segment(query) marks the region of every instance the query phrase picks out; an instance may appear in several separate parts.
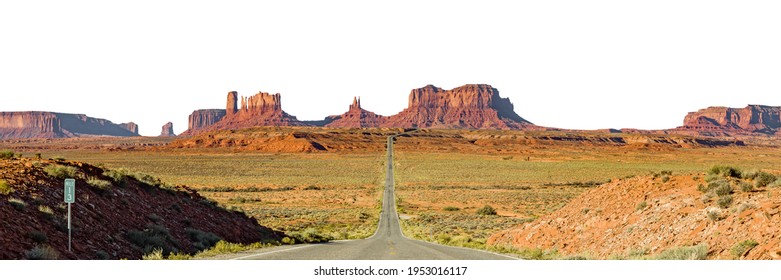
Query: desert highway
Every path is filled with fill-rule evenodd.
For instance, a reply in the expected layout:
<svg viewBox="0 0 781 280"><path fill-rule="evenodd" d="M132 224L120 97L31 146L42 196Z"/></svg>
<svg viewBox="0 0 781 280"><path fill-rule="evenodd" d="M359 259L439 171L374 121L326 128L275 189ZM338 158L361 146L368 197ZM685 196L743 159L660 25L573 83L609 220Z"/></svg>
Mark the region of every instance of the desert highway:
<svg viewBox="0 0 781 280"><path fill-rule="evenodd" d="M387 138L387 165L382 210L377 231L374 235L366 239L345 241L338 241L320 244L304 244L289 246L282 246L252 251L230 256L229 259L265 260L508 260L513 258L506 256L484 251L440 245L406 238L402 233L396 208L394 191L393 148L394 138L402 134L398 134Z"/></svg>

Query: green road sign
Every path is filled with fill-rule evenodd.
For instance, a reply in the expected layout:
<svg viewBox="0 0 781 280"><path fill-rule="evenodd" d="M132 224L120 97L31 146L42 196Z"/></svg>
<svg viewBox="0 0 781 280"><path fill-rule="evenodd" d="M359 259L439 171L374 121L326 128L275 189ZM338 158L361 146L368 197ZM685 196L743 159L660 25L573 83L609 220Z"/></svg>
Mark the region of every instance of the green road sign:
<svg viewBox="0 0 781 280"><path fill-rule="evenodd" d="M73 179L65 179L65 184L64 199L66 203L74 203L75 201L75 180Z"/></svg>

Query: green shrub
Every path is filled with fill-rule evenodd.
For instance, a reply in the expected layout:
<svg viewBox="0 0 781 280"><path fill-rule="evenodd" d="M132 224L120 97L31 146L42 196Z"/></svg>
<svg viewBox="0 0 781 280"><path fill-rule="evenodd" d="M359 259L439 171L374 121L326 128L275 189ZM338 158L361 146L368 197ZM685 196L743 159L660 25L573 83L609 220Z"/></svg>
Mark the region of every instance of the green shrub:
<svg viewBox="0 0 781 280"><path fill-rule="evenodd" d="M445 211L459 211L460 209L460 208L452 206L447 206L442 209Z"/></svg>
<svg viewBox="0 0 781 280"><path fill-rule="evenodd" d="M91 177L86 180L87 184L99 190L103 191L108 190L112 187L112 183L110 181L104 180L95 177Z"/></svg>
<svg viewBox="0 0 781 280"><path fill-rule="evenodd" d="M774 188L781 187L781 178L778 179L772 183L771 183L766 187Z"/></svg>
<svg viewBox="0 0 781 280"><path fill-rule="evenodd" d="M130 176L134 178L138 181L146 185L155 187L159 187L162 183L160 179L147 174L139 173L135 173L131 175Z"/></svg>
<svg viewBox="0 0 781 280"><path fill-rule="evenodd" d="M61 179L76 178L77 173L78 169L72 166L67 166L56 164L52 164L54 165L49 165L44 168L44 171L50 176Z"/></svg>
<svg viewBox="0 0 781 280"><path fill-rule="evenodd" d="M724 219L720 211L714 210L710 210L712 211L708 211L707 216L710 220L715 221L719 221Z"/></svg>
<svg viewBox="0 0 781 280"><path fill-rule="evenodd" d="M8 201L14 208L21 211L22 210L26 207L27 204L22 200L21 199L13 198L9 198Z"/></svg>
<svg viewBox="0 0 781 280"><path fill-rule="evenodd" d="M115 170L107 170L103 172L103 175L110 178L113 181L121 186L124 186L125 180L128 175L128 174L127 170L123 169L117 169Z"/></svg>
<svg viewBox="0 0 781 280"><path fill-rule="evenodd" d="M730 184L724 181L720 181L720 182L724 182L723 184L719 184L714 188L713 189L718 196L724 196L732 194L734 190L733 189Z"/></svg>
<svg viewBox="0 0 781 280"><path fill-rule="evenodd" d="M44 205L39 205L38 208L39 212L43 213L47 215L52 216L54 215L54 213L51 207Z"/></svg>
<svg viewBox="0 0 781 280"><path fill-rule="evenodd" d="M660 253L651 259L668 260L705 260L708 255L708 247L704 244L694 246L678 247L665 250Z"/></svg>
<svg viewBox="0 0 781 280"><path fill-rule="evenodd" d="M27 235L33 242L39 244L43 244L47 242L48 240L47 235L44 233L40 231L32 231L27 234Z"/></svg>
<svg viewBox="0 0 781 280"><path fill-rule="evenodd" d="M742 192L750 192L754 191L754 185L751 184L747 182L740 182L739 186L740 186Z"/></svg>
<svg viewBox="0 0 781 280"><path fill-rule="evenodd" d="M60 259L60 253L53 248L47 245L39 245L25 252L25 257L29 260L56 260Z"/></svg>
<svg viewBox="0 0 781 280"><path fill-rule="evenodd" d="M733 197L731 195L727 195L719 198L717 201L718 206L722 208L727 208L731 205L733 201Z"/></svg>
<svg viewBox="0 0 781 280"><path fill-rule="evenodd" d="M661 181L664 183L666 183L670 181L670 177L667 175L665 175L661 177Z"/></svg>
<svg viewBox="0 0 781 280"><path fill-rule="evenodd" d="M163 226L157 225L153 225L141 231L137 230L131 230L126 234L127 240L142 250L145 255L156 249L161 249L164 253L168 253L176 249L169 245L174 243L168 229Z"/></svg>
<svg viewBox="0 0 781 280"><path fill-rule="evenodd" d="M755 184L755 186L759 188L764 187L777 180L777 177L769 173L763 172L758 172L754 180Z"/></svg>
<svg viewBox="0 0 781 280"><path fill-rule="evenodd" d="M199 251L207 249L216 245L222 238L210 232L206 232L191 228L186 228L185 232L189 237L194 247Z"/></svg>
<svg viewBox="0 0 781 280"><path fill-rule="evenodd" d="M705 177L705 181L708 183L721 179L723 178L719 175L715 174L707 174Z"/></svg>
<svg viewBox="0 0 781 280"><path fill-rule="evenodd" d="M0 179L0 194L4 195L8 195L14 192L14 189L4 180Z"/></svg>
<svg viewBox="0 0 781 280"><path fill-rule="evenodd" d="M757 246L759 245L759 243L753 240L745 240L743 241L738 243L734 245L731 249L731 253L733 257L738 258L742 257L745 253Z"/></svg>
<svg viewBox="0 0 781 280"><path fill-rule="evenodd" d="M99 260L109 260L111 257L108 253L102 250L97 250L95 254L96 254L96 259Z"/></svg>
<svg viewBox="0 0 781 280"><path fill-rule="evenodd" d="M154 248L150 253L143 255L142 259L145 260L163 260L165 259L163 251L161 248Z"/></svg>
<svg viewBox="0 0 781 280"><path fill-rule="evenodd" d="M636 210L641 210L645 209L648 205L646 201L643 201L636 206Z"/></svg>
<svg viewBox="0 0 781 280"><path fill-rule="evenodd" d="M0 152L0 159L13 159L15 156L15 152L10 150L3 150L1 151Z"/></svg>
<svg viewBox="0 0 781 280"><path fill-rule="evenodd" d="M196 257L206 257L218 255L223 254L228 254L235 253L243 251L257 249L267 247L272 245L270 244L263 244L258 242L246 245L227 242L223 240L217 242L214 247L208 249L197 254Z"/></svg>
<svg viewBox="0 0 781 280"><path fill-rule="evenodd" d="M192 259L192 256L188 254L178 252L174 252L170 254L169 254L166 259L171 260L188 260Z"/></svg>
<svg viewBox="0 0 781 280"><path fill-rule="evenodd" d="M293 245L295 244L295 240L296 239L285 236L287 237L283 237L281 241L282 244Z"/></svg>
<svg viewBox="0 0 781 280"><path fill-rule="evenodd" d="M436 241L441 244L445 244L445 245L449 244L452 239L451 236L445 233L441 233L436 237Z"/></svg>
<svg viewBox="0 0 781 280"><path fill-rule="evenodd" d="M713 167L708 171L709 176L710 175L719 175L723 177L740 178L741 178L741 171L738 169L733 167L725 166L720 166L718 165Z"/></svg>
<svg viewBox="0 0 781 280"><path fill-rule="evenodd" d="M492 207L488 205L485 205L485 206L479 209L478 209L476 213L479 215L497 215L497 214L496 210Z"/></svg>
<svg viewBox="0 0 781 280"><path fill-rule="evenodd" d="M308 228L301 232L291 232L286 235L296 239L296 243L321 243L330 241L333 237L323 235L315 228Z"/></svg>

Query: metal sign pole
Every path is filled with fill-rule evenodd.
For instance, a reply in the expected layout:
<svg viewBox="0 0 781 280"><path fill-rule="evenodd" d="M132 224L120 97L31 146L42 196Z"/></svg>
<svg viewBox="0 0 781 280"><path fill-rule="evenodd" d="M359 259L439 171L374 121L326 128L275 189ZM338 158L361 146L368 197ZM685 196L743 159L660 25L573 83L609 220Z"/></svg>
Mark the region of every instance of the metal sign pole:
<svg viewBox="0 0 781 280"><path fill-rule="evenodd" d="M68 203L68 217L67 215L68 222L68 226L67 224L68 230L68 249L70 253L71 251L71 203Z"/></svg>
<svg viewBox="0 0 781 280"><path fill-rule="evenodd" d="M68 249L70 253L72 250L71 245L72 241L72 237L71 214L71 205L75 200L75 179L65 179L64 197L64 201L68 204L67 223L68 233Z"/></svg>

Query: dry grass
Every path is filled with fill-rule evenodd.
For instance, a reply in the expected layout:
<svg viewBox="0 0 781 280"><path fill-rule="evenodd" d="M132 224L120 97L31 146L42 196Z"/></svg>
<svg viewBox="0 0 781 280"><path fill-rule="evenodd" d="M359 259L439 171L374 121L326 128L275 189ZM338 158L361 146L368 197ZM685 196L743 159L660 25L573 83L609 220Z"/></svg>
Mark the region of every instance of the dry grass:
<svg viewBox="0 0 781 280"><path fill-rule="evenodd" d="M396 144L396 178L400 210L406 219L403 223L408 236L462 246L481 247L488 235L557 210L597 182L667 171L677 174L697 173L716 165L734 165L749 170L754 169L777 173L781 150L770 148L745 147L715 148L669 148L657 149L640 146L560 145L540 144L503 149L473 151L468 149L457 152L439 152L430 147L421 151L401 137ZM205 196L229 207L239 208L263 224L282 231L300 233L311 229L335 239L357 238L371 235L375 230L383 178L384 153L317 153L307 154L235 153L225 150L189 149L163 152L133 151L112 152L83 150L50 151L44 157L63 156L69 159L103 164L112 169L123 168L133 173L140 172L162 178L166 183L192 186ZM477 215L477 209L488 204L497 210L497 216ZM457 149L463 144L455 143L447 149Z"/></svg>
<svg viewBox="0 0 781 280"><path fill-rule="evenodd" d="M402 224L408 236L446 244L489 249L484 244L485 237L500 230L535 219L540 216L557 210L594 184L588 182L602 182L639 175L656 174L687 174L698 173L715 165L734 165L742 168L777 172L777 162L781 157L781 151L771 148L711 148L656 150L639 149L630 147L601 147L543 146L516 153L478 154L436 153L420 153L405 145L402 138L396 144L396 179L399 210L408 218ZM485 216L474 213L485 204L497 209L498 216ZM460 211L444 211L447 207L460 209Z"/></svg>
<svg viewBox="0 0 781 280"><path fill-rule="evenodd" d="M89 162L130 173L143 173L158 177L168 184L188 185L199 191L202 195L230 209L237 209L258 220L260 224L294 235L310 229L332 239L350 239L368 237L374 233L379 216L380 190L384 179L383 166L383 154L311 154L217 153L129 152L57 151L70 159Z"/></svg>

